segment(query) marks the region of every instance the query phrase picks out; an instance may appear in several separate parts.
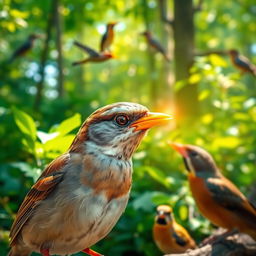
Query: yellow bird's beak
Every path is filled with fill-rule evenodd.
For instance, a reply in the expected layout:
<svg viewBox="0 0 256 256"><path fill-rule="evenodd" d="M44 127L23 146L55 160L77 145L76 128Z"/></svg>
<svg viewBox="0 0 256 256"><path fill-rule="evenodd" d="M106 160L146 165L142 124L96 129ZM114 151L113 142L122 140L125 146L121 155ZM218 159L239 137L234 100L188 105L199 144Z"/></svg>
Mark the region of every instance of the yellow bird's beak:
<svg viewBox="0 0 256 256"><path fill-rule="evenodd" d="M167 114L159 113L149 112L148 115L143 117L132 123L130 127L135 127L134 131L142 130L146 130L155 126L164 124L168 122L169 120L173 119L173 117Z"/></svg>

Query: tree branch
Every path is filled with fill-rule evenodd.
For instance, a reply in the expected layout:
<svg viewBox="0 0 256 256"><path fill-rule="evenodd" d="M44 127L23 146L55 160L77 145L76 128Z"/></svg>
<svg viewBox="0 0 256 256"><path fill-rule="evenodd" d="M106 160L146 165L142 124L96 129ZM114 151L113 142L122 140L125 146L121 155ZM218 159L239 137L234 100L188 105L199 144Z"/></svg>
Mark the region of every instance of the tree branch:
<svg viewBox="0 0 256 256"><path fill-rule="evenodd" d="M197 12L201 11L202 10L203 0L199 0L197 5L193 8L194 13Z"/></svg>
<svg viewBox="0 0 256 256"><path fill-rule="evenodd" d="M223 50L210 50L208 51L201 52L197 52L193 55L196 56L208 56L213 54L222 55L227 55L227 51Z"/></svg>
<svg viewBox="0 0 256 256"><path fill-rule="evenodd" d="M45 77L45 68L48 54L49 50L49 43L51 38L51 34L53 22L53 13L55 6L56 1L52 1L52 5L51 7L52 11L50 13L48 17L48 20L46 28L46 35L44 45L42 52L40 64L40 69L39 71L41 78L37 85L37 92L35 97L34 108L37 111L41 105L42 97L43 90Z"/></svg>
<svg viewBox="0 0 256 256"><path fill-rule="evenodd" d="M171 26L172 28L173 26L174 21L173 19L169 19L166 15L167 4L166 0L159 0L158 3L159 1L159 6L161 19L163 22Z"/></svg>
<svg viewBox="0 0 256 256"><path fill-rule="evenodd" d="M212 244L207 244L203 247L192 250L187 251L186 253L180 254L170 254L165 256L222 256L228 256L226 255L239 256L243 255L246 256L251 256L256 255L256 242L249 236L248 235L239 233L235 235L219 240Z"/></svg>

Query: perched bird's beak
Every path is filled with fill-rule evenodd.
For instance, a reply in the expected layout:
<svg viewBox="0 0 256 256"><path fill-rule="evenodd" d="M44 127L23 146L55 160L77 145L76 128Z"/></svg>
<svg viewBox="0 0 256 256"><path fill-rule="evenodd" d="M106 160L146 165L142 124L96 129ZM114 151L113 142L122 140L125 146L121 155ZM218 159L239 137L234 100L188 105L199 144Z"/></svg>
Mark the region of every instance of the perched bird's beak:
<svg viewBox="0 0 256 256"><path fill-rule="evenodd" d="M141 118L136 121L129 126L131 127L135 127L134 131L143 130L145 130L158 125L164 124L170 120L173 119L171 115L160 113L149 112L148 115Z"/></svg>
<svg viewBox="0 0 256 256"><path fill-rule="evenodd" d="M185 158L189 158L188 154L186 150L185 146L179 143L169 142L169 144L173 149L179 153Z"/></svg>
<svg viewBox="0 0 256 256"><path fill-rule="evenodd" d="M160 218L164 218L165 216L163 211L159 211L157 214L157 217Z"/></svg>
<svg viewBox="0 0 256 256"><path fill-rule="evenodd" d="M194 175L196 175L196 171L192 163L188 153L186 149L186 146L182 144L179 143L169 142L169 145L173 147L174 150L181 154L184 160L184 163L187 170L188 171Z"/></svg>

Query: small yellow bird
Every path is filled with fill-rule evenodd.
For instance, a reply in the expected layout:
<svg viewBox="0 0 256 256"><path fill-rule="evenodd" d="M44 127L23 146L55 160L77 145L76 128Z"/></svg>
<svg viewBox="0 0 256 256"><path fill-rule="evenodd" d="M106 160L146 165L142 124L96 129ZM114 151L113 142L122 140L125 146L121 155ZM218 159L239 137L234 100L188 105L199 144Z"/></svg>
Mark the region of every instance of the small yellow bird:
<svg viewBox="0 0 256 256"><path fill-rule="evenodd" d="M176 222L173 215L172 208L167 205L159 205L157 208L157 214L155 218L155 222L153 228L153 237L156 244L159 249L164 253L182 253L189 249L193 249L196 248L196 244L192 237L189 234L186 229Z"/></svg>

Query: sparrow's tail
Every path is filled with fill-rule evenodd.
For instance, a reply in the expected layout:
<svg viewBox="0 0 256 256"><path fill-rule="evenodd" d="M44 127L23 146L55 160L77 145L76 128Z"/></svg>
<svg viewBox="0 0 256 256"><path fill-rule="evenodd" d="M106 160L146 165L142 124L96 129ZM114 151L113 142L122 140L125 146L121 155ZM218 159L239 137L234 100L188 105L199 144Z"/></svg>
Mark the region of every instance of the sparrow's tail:
<svg viewBox="0 0 256 256"><path fill-rule="evenodd" d="M169 57L168 58L167 54L163 54L164 57L167 62L170 62L171 61Z"/></svg>
<svg viewBox="0 0 256 256"><path fill-rule="evenodd" d="M79 65L84 64L89 61L87 60L89 59L84 59L86 60L83 60L75 62L72 63L72 66L76 66Z"/></svg>

